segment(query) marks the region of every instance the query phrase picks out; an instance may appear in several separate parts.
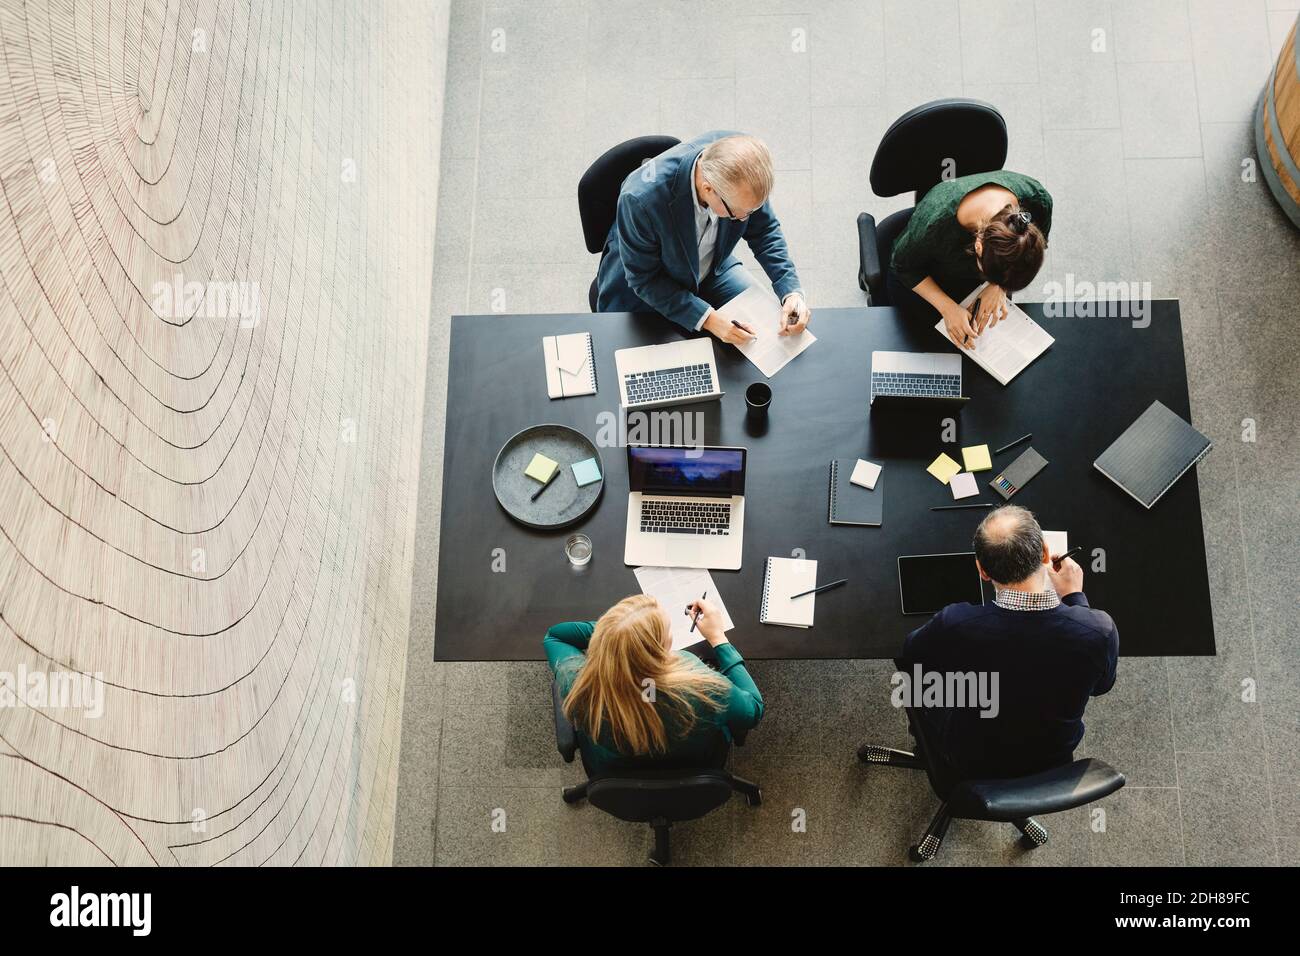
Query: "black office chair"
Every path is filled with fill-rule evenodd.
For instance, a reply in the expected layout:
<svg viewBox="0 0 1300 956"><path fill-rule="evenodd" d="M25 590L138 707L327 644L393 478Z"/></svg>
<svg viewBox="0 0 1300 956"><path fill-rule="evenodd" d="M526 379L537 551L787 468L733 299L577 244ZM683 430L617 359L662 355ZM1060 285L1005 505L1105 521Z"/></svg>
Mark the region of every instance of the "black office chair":
<svg viewBox="0 0 1300 956"><path fill-rule="evenodd" d="M1017 778L954 781L946 778L945 771L926 756L938 752L926 738L924 725L908 707L908 720L917 743L918 754L866 743L857 750L858 759L863 762L925 771L932 789L942 802L921 840L910 847L909 856L914 862L927 862L937 854L952 819L961 819L1012 823L1020 832L1022 845L1031 850L1048 842L1048 831L1033 817L1076 808L1103 798L1122 788L1126 782L1124 775L1099 759L1084 759L1032 775Z"/></svg>
<svg viewBox="0 0 1300 956"><path fill-rule="evenodd" d="M743 794L751 808L761 805L761 791L757 784L733 775L724 768L665 767L601 773L580 784L562 789L562 799L572 805L585 798L601 810L627 822L648 823L654 832L655 844L649 858L652 863L663 866L671 862L669 831L673 823L697 819L726 803L734 791ZM563 699L558 685L553 680L552 691L557 748L566 763L571 763L578 748L576 731L563 712ZM738 746L743 744L745 734L733 732L733 740Z"/></svg>
<svg viewBox="0 0 1300 956"><path fill-rule="evenodd" d="M601 253L616 216L617 202L622 182L647 159L654 157L680 143L678 139L670 136L650 135L629 140L611 148L590 165L579 181L578 190L579 209L586 246L590 253ZM596 312L597 284L594 278L589 290L590 310Z"/></svg>
<svg viewBox="0 0 1300 956"><path fill-rule="evenodd" d="M928 102L905 113L887 129L874 155L869 178L873 193L884 198L911 190L915 192L914 205L941 179L1002 169L1006 159L1008 144L1006 123L994 106L974 99L952 98ZM890 305L886 276L894 244L909 222L915 206L891 214L877 225L873 216L864 212L857 217L860 251L859 286L868 293L871 305Z"/></svg>

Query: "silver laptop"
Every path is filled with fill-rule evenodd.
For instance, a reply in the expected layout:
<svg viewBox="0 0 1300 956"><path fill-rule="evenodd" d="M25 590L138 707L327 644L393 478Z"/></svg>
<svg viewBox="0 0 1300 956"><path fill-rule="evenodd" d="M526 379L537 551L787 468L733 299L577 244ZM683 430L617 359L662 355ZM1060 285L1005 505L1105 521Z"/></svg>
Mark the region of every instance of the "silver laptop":
<svg viewBox="0 0 1300 956"><path fill-rule="evenodd" d="M658 345L616 350L615 357L621 404L624 408L647 408L711 400L721 396L711 339L705 336Z"/></svg>
<svg viewBox="0 0 1300 956"><path fill-rule="evenodd" d="M629 492L624 564L735 570L741 567L743 532L746 449L738 447L628 445Z"/></svg>
<svg viewBox="0 0 1300 956"><path fill-rule="evenodd" d="M967 399L962 396L962 368L961 355L953 353L918 353L887 351L872 351L871 356L871 405L890 405L964 404Z"/></svg>

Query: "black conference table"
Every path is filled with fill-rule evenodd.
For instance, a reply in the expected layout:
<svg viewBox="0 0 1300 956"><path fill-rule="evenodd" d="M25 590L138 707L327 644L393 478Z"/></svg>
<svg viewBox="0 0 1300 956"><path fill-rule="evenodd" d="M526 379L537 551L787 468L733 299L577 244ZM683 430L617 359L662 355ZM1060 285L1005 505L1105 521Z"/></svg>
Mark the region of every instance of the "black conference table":
<svg viewBox="0 0 1300 956"><path fill-rule="evenodd" d="M1091 466L1095 459L1155 398L1191 421L1177 301L1153 302L1149 327L1135 328L1130 319L1045 317L1040 303L1022 306L1056 338L1055 344L1006 388L963 357L963 392L971 398L958 417L956 441L944 444L940 416L897 418L868 408L870 353L874 350L943 351L952 348L927 324L910 324L889 307L817 309L810 327L819 340L770 380L774 395L766 428L747 421L744 391L763 375L734 348L714 343L723 399L666 410L702 414L702 442L748 448L743 568L710 572L736 626L730 635L748 658L893 658L906 635L926 618L901 614L896 557L968 550L982 510L930 511L931 506L954 504L950 490L923 470L942 450L960 462L962 445L988 444L992 450L1032 431L1034 439L993 459L994 470L978 473L980 501L1002 501L987 486L989 479L1031 444L1050 464L1012 500L1033 510L1044 528L1068 531L1071 546L1084 545L1085 590L1092 605L1107 610L1117 622L1124 656L1212 655L1215 648L1197 477L1193 468L1149 512ZM552 422L573 426L598 443L620 414L614 350L666 341L682 333L656 314L455 315L451 329L435 644L436 660L539 660L546 627L561 621L594 619L619 599L640 591L632 569L623 563L627 494L626 451L621 447L600 447L605 486L594 512L563 531L538 532L514 523L493 497L491 474L496 453L510 437L529 425ZM816 597L815 626L807 630L758 623L765 560L768 555L817 558L819 582L847 578L849 584ZM829 461L860 456L884 465L885 497L882 527L831 526L828 521ZM594 396L548 400L540 337L591 331L600 387ZM563 541L576 530L593 540L593 557L584 569L569 566ZM1104 551L1105 573L1093 572L1095 548Z"/></svg>

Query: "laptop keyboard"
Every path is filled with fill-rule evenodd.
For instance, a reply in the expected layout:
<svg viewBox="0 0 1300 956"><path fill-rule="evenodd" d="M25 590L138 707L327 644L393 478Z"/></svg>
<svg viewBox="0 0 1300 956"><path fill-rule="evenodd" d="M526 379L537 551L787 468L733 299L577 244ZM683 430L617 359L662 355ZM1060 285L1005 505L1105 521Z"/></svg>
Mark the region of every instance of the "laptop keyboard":
<svg viewBox="0 0 1300 956"><path fill-rule="evenodd" d="M960 397L961 375L884 372L873 371L871 377L872 396L880 395L916 397Z"/></svg>
<svg viewBox="0 0 1300 956"><path fill-rule="evenodd" d="M696 397L713 393L712 378L708 362L686 366L633 373L624 376L629 405Z"/></svg>
<svg viewBox="0 0 1300 956"><path fill-rule="evenodd" d="M716 535L728 535L730 526L731 502L722 503L691 501L679 501L672 499L643 499L641 507L641 521L640 528L641 532Z"/></svg>

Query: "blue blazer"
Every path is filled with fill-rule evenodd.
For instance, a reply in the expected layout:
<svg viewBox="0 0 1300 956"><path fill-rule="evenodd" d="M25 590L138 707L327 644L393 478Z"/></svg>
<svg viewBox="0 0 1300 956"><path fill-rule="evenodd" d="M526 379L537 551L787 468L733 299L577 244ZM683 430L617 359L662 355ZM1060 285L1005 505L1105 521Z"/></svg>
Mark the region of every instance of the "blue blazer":
<svg viewBox="0 0 1300 956"><path fill-rule="evenodd" d="M691 178L695 160L706 145L731 133L717 130L671 148L653 159L653 175L646 181L645 166L631 173L621 186L615 222L609 233L598 272L598 310L604 311L620 289L627 286L650 307L687 329L694 330L710 307L698 294L701 286ZM717 275L738 262L731 252L743 236L781 299L801 286L781 231L781 226L767 201L744 222L720 217L711 275Z"/></svg>

